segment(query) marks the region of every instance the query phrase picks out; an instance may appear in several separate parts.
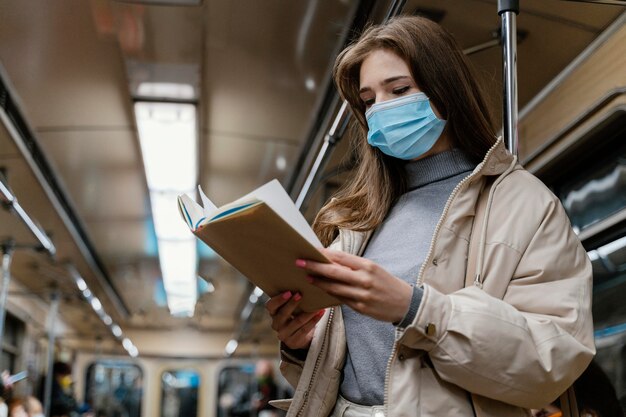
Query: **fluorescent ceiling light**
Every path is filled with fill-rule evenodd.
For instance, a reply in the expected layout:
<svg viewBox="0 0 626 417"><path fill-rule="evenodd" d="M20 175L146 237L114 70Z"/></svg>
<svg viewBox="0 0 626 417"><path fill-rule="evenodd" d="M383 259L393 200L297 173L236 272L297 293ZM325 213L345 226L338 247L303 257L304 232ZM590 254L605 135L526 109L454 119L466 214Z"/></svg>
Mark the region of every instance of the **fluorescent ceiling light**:
<svg viewBox="0 0 626 417"><path fill-rule="evenodd" d="M195 94L194 89L190 84L171 83L147 82L143 82L138 85L137 94L142 97L164 98L184 100L190 100L195 99Z"/></svg>
<svg viewBox="0 0 626 417"><path fill-rule="evenodd" d="M78 278L77 280L76 278L76 283L80 291L83 291L87 289L87 285L83 278Z"/></svg>
<svg viewBox="0 0 626 417"><path fill-rule="evenodd" d="M161 240L158 242L160 262L164 285L166 291L168 304L171 313L178 315L182 314L193 315L194 310L197 297L197 285L196 281L197 277L196 266L197 261L196 244L194 238L186 241L169 241Z"/></svg>
<svg viewBox="0 0 626 417"><path fill-rule="evenodd" d="M172 315L185 316L192 316L197 298L197 262L196 241L179 215L176 198L178 194L193 192L197 178L197 126L195 105L189 104L158 102L136 102L135 109L140 143L151 201L154 225L158 243L160 264L169 311ZM154 84L144 86L144 92L159 94L189 94L189 90L179 85Z"/></svg>
<svg viewBox="0 0 626 417"><path fill-rule="evenodd" d="M129 355L134 358L138 356L138 349L133 345L128 351Z"/></svg>
<svg viewBox="0 0 626 417"><path fill-rule="evenodd" d="M69 264L67 266L67 270L74 279L84 298L92 307L104 324L108 326L116 338L121 338L123 334L122 330L119 325L115 324L110 316L105 311L100 300L92 294L87 284L78 271L73 265ZM138 355L138 350L132 344L128 338L124 338L124 341L129 340L123 343L130 356L135 357ZM132 349L128 349L126 344L130 343Z"/></svg>
<svg viewBox="0 0 626 417"><path fill-rule="evenodd" d="M167 298L168 308L172 316L179 317L193 317L196 301L196 299L191 297L185 296L179 296L176 294L168 294Z"/></svg>
<svg viewBox="0 0 626 417"><path fill-rule="evenodd" d="M281 155L277 157L276 162L276 167L279 171L283 171L286 169L287 163L286 158L283 156Z"/></svg>
<svg viewBox="0 0 626 417"><path fill-rule="evenodd" d="M151 191L175 191L190 190L195 188L197 170L196 107L191 104L138 102L135 107L140 143L145 167L148 186Z"/></svg>
<svg viewBox="0 0 626 417"><path fill-rule="evenodd" d="M226 354L230 356L231 355L234 353L238 346L238 341L234 339L231 339L227 344L225 348L225 350Z"/></svg>
<svg viewBox="0 0 626 417"><path fill-rule="evenodd" d="M101 311L102 309L102 305L98 298L94 297L93 297L90 302L93 309L97 312Z"/></svg>
<svg viewBox="0 0 626 417"><path fill-rule="evenodd" d="M115 324L111 326L111 330L114 335L114 336L119 337L123 336L122 335L122 331L120 327L117 325Z"/></svg>
<svg viewBox="0 0 626 417"><path fill-rule="evenodd" d="M123 347L127 350L130 349L133 345L129 338L124 338L122 342Z"/></svg>
<svg viewBox="0 0 626 417"><path fill-rule="evenodd" d="M196 239L190 233L189 228L186 223L182 220L179 213L177 200L178 192L174 193L156 192L151 192L150 195L152 207L152 212L156 235L158 239L175 240L192 240ZM194 192L191 189L189 193Z"/></svg>

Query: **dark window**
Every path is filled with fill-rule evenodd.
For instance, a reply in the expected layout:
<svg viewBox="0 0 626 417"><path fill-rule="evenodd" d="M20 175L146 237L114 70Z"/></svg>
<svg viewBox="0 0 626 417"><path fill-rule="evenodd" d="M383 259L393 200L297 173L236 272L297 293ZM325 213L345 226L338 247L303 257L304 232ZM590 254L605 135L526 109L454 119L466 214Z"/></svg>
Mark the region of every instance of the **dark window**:
<svg viewBox="0 0 626 417"><path fill-rule="evenodd" d="M275 408L268 403L272 400L293 397L293 390L277 371L277 364L273 361L261 359L255 362L234 364L224 367L220 372L218 378L218 392L217 417L283 417L286 413Z"/></svg>
<svg viewBox="0 0 626 417"><path fill-rule="evenodd" d="M177 370L170 370L163 372L161 379L161 417L195 417L198 413L198 391L200 383L200 376L197 371L190 369L181 369Z"/></svg>
<svg viewBox="0 0 626 417"><path fill-rule="evenodd" d="M2 354L0 360L0 370L9 370L10 373L16 373L19 369L16 369L17 365L18 356L21 350L21 347L25 330L25 324L7 311L5 318L4 333L3 339Z"/></svg>
<svg viewBox="0 0 626 417"><path fill-rule="evenodd" d="M123 361L99 361L90 365L87 370L87 378L85 399L99 417L141 417L141 404L143 393L143 372L139 366Z"/></svg>

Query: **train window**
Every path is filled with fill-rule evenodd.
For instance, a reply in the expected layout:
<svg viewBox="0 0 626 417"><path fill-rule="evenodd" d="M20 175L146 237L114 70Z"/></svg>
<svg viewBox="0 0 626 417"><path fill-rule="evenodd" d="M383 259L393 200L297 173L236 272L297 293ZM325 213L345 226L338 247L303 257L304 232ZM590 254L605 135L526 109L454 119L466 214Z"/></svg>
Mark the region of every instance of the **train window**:
<svg viewBox="0 0 626 417"><path fill-rule="evenodd" d="M585 239L598 233L597 227L590 227L600 223L607 224L603 220L623 218L626 213L626 144L623 139L626 135L626 111L616 111L574 144L571 148L556 157L548 167L537 173L554 191L561 200L573 227Z"/></svg>
<svg viewBox="0 0 626 417"><path fill-rule="evenodd" d="M200 374L194 370L188 369L182 369L180 370L170 370L163 372L161 380L161 417L192 417L197 416L198 406L198 390L200 382Z"/></svg>
<svg viewBox="0 0 626 417"><path fill-rule="evenodd" d="M102 417L115 417L119 416L136 417L141 417L141 405L143 389L143 372L139 366L123 361L98 361L88 366L85 398L87 403L92 406L97 416Z"/></svg>
<svg viewBox="0 0 626 417"><path fill-rule="evenodd" d="M250 403L251 391L255 384L254 377L255 366L252 362L248 364L243 364L227 366L222 369L219 375L218 394L218 412L217 417L250 417Z"/></svg>
<svg viewBox="0 0 626 417"><path fill-rule="evenodd" d="M590 226L626 208L626 145L614 150L607 159L593 166L574 177L572 181L562 184L559 191L559 195L568 214L575 230L581 231Z"/></svg>
<svg viewBox="0 0 626 417"><path fill-rule="evenodd" d="M246 363L232 364L225 367L219 372L218 392L217 417L263 417L267 416L276 417L286 415L283 411L276 409L268 404L269 400L293 397L293 392L286 381L275 371L275 364L271 361L263 359L253 363Z"/></svg>
<svg viewBox="0 0 626 417"><path fill-rule="evenodd" d="M0 370L8 370L12 373L16 372L18 356L21 350L21 346L25 329L25 324L20 320L11 314L7 312L5 318L4 334L3 339L2 354L0 360Z"/></svg>

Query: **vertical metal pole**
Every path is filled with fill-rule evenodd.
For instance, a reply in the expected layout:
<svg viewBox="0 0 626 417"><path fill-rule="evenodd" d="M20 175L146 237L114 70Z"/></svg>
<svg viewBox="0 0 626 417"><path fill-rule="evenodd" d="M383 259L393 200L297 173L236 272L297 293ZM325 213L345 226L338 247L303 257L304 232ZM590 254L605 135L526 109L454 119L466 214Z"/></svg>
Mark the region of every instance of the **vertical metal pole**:
<svg viewBox="0 0 626 417"><path fill-rule="evenodd" d="M0 352L2 351L4 338L4 328L6 312L6 304L11 276L10 266L11 264L13 248L11 243L4 243L2 246L2 287L0 295Z"/></svg>
<svg viewBox="0 0 626 417"><path fill-rule="evenodd" d="M54 353L54 346L56 335L55 328L56 318L58 313L59 301L60 297L57 289L51 295L51 300L50 309L48 315L48 335L47 358L47 375L45 380L44 403L44 412L47 417L50 417L52 386L54 375L53 376Z"/></svg>
<svg viewBox="0 0 626 417"><path fill-rule="evenodd" d="M517 155L518 149L518 110L517 87L517 40L516 15L519 14L519 0L498 0L498 13L501 17L502 25L503 65L503 102L504 106L503 119L503 130L504 138L507 148L512 154Z"/></svg>

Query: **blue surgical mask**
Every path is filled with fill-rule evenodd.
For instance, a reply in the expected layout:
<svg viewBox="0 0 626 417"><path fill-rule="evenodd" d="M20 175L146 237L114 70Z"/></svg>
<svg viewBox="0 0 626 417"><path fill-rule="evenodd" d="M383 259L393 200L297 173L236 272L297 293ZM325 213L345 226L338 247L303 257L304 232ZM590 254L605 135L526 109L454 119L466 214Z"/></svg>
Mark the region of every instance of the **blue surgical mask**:
<svg viewBox="0 0 626 417"><path fill-rule="evenodd" d="M365 114L369 128L367 138L370 145L378 148L387 155L404 160L411 160L419 157L429 151L440 136L444 129L446 121L438 118L433 111L428 98L425 94L420 92L372 105Z"/></svg>

